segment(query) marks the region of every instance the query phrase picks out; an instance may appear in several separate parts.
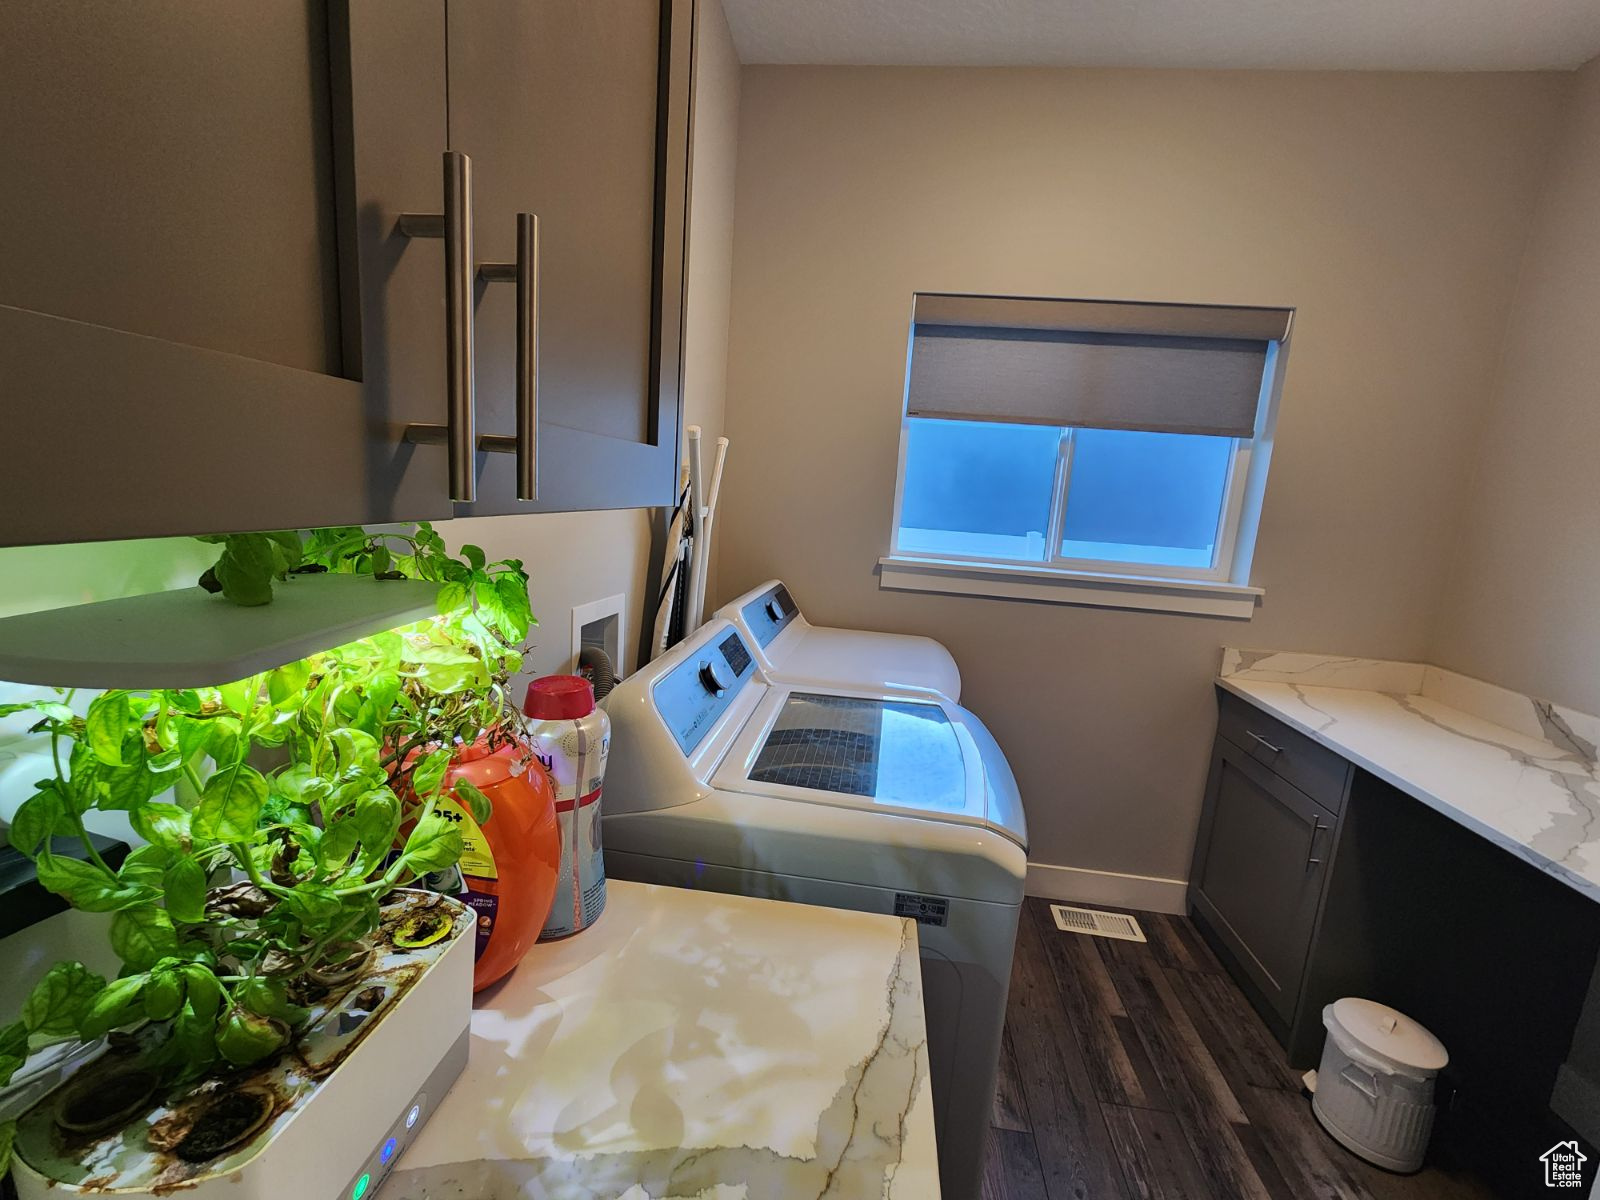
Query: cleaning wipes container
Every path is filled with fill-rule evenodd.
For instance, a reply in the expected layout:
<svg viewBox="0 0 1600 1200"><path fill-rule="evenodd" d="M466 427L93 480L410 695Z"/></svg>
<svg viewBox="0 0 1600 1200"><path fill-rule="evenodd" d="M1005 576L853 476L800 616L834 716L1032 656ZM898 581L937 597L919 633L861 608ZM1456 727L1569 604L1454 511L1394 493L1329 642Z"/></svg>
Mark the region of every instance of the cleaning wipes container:
<svg viewBox="0 0 1600 1200"><path fill-rule="evenodd" d="M1360 1157L1394 1172L1412 1172L1421 1167L1434 1122L1434 1092L1436 1076L1449 1060L1444 1046L1428 1030L1396 1010L1369 1000L1347 997L1326 1006L1322 1015L1327 1034L1312 1104L1313 1112L1330 1135Z"/></svg>
<svg viewBox="0 0 1600 1200"><path fill-rule="evenodd" d="M601 845L600 797L611 737L607 713L596 708L592 684L581 676L561 675L537 678L530 684L524 704L528 738L537 761L543 764L554 785L557 815L561 830L561 862L555 899L539 940L546 941L565 937L585 929L598 918L605 905L605 883Z"/></svg>

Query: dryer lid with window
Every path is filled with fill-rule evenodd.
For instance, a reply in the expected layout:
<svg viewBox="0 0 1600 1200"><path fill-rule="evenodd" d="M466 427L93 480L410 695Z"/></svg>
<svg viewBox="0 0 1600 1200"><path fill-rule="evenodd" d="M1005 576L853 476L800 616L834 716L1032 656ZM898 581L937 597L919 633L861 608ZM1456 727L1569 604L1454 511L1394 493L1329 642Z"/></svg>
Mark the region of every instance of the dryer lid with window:
<svg viewBox="0 0 1600 1200"><path fill-rule="evenodd" d="M771 689L718 769L712 785L723 790L761 794L803 802L888 811L935 820L981 826L990 824L983 758L966 724L974 718L938 700L795 687Z"/></svg>

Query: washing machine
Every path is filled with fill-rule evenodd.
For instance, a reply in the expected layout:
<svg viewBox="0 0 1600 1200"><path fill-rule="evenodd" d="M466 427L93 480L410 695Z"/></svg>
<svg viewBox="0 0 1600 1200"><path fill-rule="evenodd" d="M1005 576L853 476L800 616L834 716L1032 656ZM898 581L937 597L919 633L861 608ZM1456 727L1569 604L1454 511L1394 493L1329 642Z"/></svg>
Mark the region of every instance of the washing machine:
<svg viewBox="0 0 1600 1200"><path fill-rule="evenodd" d="M811 683L912 691L930 691L957 702L960 697L960 672L951 654L941 643L926 637L813 626L803 617L785 584L774 579L728 603L714 614L735 624L755 654L758 667L767 678L794 683Z"/></svg>
<svg viewBox="0 0 1600 1200"><path fill-rule="evenodd" d="M1026 871L1026 821L1015 780L997 743L978 719L941 695L769 680L758 670L755 645L732 621L715 618L682 643L618 685L604 702L614 729L604 797L603 836L607 872L614 877L913 917L918 925L942 1190L945 1200L976 1200L995 1081L1013 948Z"/></svg>

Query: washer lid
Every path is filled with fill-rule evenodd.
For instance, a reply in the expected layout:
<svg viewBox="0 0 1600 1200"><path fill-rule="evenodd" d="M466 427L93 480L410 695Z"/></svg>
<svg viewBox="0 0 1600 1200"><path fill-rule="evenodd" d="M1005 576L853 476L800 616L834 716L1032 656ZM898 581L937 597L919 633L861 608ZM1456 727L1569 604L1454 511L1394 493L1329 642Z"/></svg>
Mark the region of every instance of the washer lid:
<svg viewBox="0 0 1600 1200"><path fill-rule="evenodd" d="M714 780L717 787L814 803L892 810L927 818L982 825L987 818L981 758L966 728L937 700L775 688L749 723Z"/></svg>
<svg viewBox="0 0 1600 1200"><path fill-rule="evenodd" d="M1386 1065L1408 1071L1437 1072L1446 1066L1449 1058L1445 1047L1432 1033L1410 1018L1387 1006L1365 999L1346 997L1331 1003L1324 1011L1324 1023L1334 1036L1343 1035L1339 1043L1348 1050L1353 1042L1355 1051L1364 1051Z"/></svg>

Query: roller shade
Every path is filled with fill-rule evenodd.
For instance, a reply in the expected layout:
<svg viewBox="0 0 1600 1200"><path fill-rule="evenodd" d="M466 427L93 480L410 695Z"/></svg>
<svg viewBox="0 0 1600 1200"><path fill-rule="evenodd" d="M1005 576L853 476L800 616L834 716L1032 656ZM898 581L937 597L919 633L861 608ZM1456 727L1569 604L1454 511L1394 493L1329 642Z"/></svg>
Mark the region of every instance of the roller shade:
<svg viewBox="0 0 1600 1200"><path fill-rule="evenodd" d="M1292 310L1282 309L920 294L917 298L907 408L912 416L1243 437L1252 437L1270 344L1287 336Z"/></svg>

